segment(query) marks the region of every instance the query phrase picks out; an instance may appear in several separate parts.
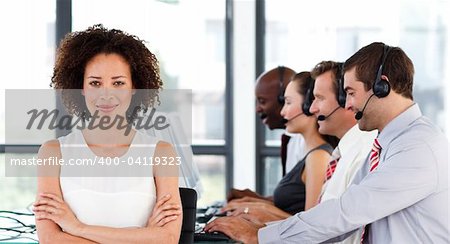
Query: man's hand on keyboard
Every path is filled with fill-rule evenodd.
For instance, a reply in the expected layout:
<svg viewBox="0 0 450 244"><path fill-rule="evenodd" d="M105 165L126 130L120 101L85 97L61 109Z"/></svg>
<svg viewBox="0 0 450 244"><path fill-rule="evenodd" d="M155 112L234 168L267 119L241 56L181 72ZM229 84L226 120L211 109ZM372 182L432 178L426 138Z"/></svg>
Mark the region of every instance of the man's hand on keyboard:
<svg viewBox="0 0 450 244"><path fill-rule="evenodd" d="M205 226L205 232L215 232L215 231L224 233L232 239L246 243L258 243L257 236L258 230L265 226L261 224L256 224L249 221L240 217L222 217L216 219Z"/></svg>

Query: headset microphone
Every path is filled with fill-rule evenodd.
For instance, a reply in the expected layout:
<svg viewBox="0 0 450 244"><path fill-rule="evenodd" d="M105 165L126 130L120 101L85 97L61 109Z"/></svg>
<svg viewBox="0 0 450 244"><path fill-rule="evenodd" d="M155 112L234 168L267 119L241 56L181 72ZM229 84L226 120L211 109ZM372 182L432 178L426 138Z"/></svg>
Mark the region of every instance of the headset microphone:
<svg viewBox="0 0 450 244"><path fill-rule="evenodd" d="M329 114L327 116L323 115L319 115L317 118L318 121L323 121L325 120L338 110L340 107L339 105L338 107L337 107Z"/></svg>
<svg viewBox="0 0 450 244"><path fill-rule="evenodd" d="M363 113L367 105L370 100L375 94L372 94L367 100L362 110L363 111L358 111L355 115L355 119L358 120L359 120L363 117Z"/></svg>
<svg viewBox="0 0 450 244"><path fill-rule="evenodd" d="M283 117L283 124L286 124L287 122L292 120L299 116L304 114L305 113L300 113L296 115L288 120L289 119L284 119Z"/></svg>

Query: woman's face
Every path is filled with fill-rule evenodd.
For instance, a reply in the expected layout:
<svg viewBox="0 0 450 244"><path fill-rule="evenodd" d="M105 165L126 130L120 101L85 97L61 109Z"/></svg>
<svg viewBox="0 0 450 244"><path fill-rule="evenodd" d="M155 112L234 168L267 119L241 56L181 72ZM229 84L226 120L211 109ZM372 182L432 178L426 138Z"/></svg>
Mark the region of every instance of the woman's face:
<svg viewBox="0 0 450 244"><path fill-rule="evenodd" d="M285 103L281 111L281 116L288 121L286 124L286 130L291 133L301 133L304 122L304 118L306 117L303 113L301 107L303 103L304 97L299 94L297 90L298 84L291 81L287 86L284 94L285 98Z"/></svg>
<svg viewBox="0 0 450 244"><path fill-rule="evenodd" d="M83 85L83 92L88 110L93 115L97 112L99 117L109 116L112 122L116 116L121 116L125 119L125 115L131 101L132 95L134 94L131 76L130 66L126 60L120 55L113 53L110 54L100 53L88 61L85 69Z"/></svg>

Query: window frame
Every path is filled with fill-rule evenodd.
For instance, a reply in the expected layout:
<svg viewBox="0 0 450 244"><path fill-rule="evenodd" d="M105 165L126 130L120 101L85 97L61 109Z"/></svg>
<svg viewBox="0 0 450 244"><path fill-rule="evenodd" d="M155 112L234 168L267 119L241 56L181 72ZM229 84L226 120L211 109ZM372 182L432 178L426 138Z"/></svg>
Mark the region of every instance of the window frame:
<svg viewBox="0 0 450 244"><path fill-rule="evenodd" d="M233 61L232 45L233 17L233 0L225 0L225 83L225 112L224 116L225 120L224 135L225 144L221 145L202 145L200 144L192 145L192 148L194 155L213 155L224 156L226 161L225 168L225 192L228 192L233 186L233 104L233 77L232 73ZM58 47L60 42L66 34L72 32L72 0L56 0L56 18L55 39ZM37 153L40 147L40 144L24 144L18 145L8 144L0 144L0 154L5 154L7 147L8 149L8 153ZM67 131L58 130L56 132L57 137L67 134ZM65 111L63 108L59 111Z"/></svg>

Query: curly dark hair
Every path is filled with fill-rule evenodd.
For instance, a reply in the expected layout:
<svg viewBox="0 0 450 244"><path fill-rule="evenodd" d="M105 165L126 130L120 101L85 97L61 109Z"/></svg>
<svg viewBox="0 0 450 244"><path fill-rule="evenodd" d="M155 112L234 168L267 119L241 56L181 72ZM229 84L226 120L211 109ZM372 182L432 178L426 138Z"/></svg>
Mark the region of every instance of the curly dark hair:
<svg viewBox="0 0 450 244"><path fill-rule="evenodd" d="M69 113L87 120L91 117L83 98L78 92L70 92L71 89L83 89L83 80L86 64L95 56L102 53L109 54L115 53L121 56L127 61L130 66L133 85L136 92L126 113L127 121L130 123L134 121L140 111L145 113L149 107L159 104L159 92L162 88L163 83L160 77L159 70L159 64L155 55L144 45L144 41L135 36L116 29L107 29L101 24L97 24L83 31L74 32L67 34L61 42L57 52L56 60L53 74L50 86L62 90L62 100Z"/></svg>

